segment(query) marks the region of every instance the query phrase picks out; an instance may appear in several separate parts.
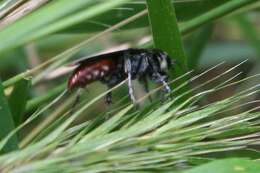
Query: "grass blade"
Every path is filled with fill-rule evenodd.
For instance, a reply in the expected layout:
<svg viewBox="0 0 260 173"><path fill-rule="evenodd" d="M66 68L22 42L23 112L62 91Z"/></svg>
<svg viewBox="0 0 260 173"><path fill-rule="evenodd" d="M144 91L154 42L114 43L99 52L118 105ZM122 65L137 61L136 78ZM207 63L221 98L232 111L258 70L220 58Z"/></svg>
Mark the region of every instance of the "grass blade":
<svg viewBox="0 0 260 173"><path fill-rule="evenodd" d="M170 0L159 0L155 1L151 0L147 0L147 4L149 13L149 17L153 36L154 46L163 50L167 52L172 58L177 59L184 67L186 64L186 59L181 39L180 31L179 30L175 13L175 9L172 5Z"/></svg>
<svg viewBox="0 0 260 173"><path fill-rule="evenodd" d="M14 123L12 117L12 115L9 108L8 103L5 96L2 84L0 79L0 129L0 140L4 138L13 130L14 130ZM18 148L18 141L16 136L15 136L11 138L5 148L3 148L3 152L8 152L14 150Z"/></svg>
<svg viewBox="0 0 260 173"><path fill-rule="evenodd" d="M109 1L105 3L100 3L90 6L95 2L88 0L77 0L73 1L61 0L59 1L53 1L42 8L32 13L27 16L3 29L0 33L0 38L2 41L0 44L0 52L6 51L36 39L45 35L50 34L57 31L73 25L83 20L86 20L97 15L102 13L127 1L128 0ZM92 10L86 10L86 8L90 8Z"/></svg>
<svg viewBox="0 0 260 173"><path fill-rule="evenodd" d="M23 112L24 114L26 104L29 97L30 89L29 90L30 86L31 85L29 80L24 79L24 80L19 81L14 87L14 88L8 100L9 104L12 114L15 126L18 126L22 121ZM17 99L18 98L20 99Z"/></svg>
<svg viewBox="0 0 260 173"><path fill-rule="evenodd" d="M175 13L175 10L172 4L171 5L171 0L160 0L156 1L152 0L147 0L147 4L149 13L149 17L153 36L154 46L163 50L167 52L170 56L171 57L177 61L177 66L174 67L175 72L173 73L175 78L176 77L185 74L187 63L187 61L183 47L181 36L178 25ZM187 87L185 87L177 92L175 92L179 94L183 92L187 91ZM174 84L175 87L181 83L186 79ZM180 102L182 101L184 100L180 100Z"/></svg>

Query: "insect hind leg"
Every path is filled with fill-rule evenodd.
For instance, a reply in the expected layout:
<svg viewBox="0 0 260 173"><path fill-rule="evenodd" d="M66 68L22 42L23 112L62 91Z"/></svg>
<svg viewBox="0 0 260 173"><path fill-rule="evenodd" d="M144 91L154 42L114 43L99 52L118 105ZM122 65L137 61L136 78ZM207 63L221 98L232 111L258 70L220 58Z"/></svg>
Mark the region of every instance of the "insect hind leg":
<svg viewBox="0 0 260 173"><path fill-rule="evenodd" d="M129 71L128 76L128 82L129 94L131 99L135 104L136 100L134 96L134 94L133 87L131 78L131 74Z"/></svg>
<svg viewBox="0 0 260 173"><path fill-rule="evenodd" d="M136 100L134 96L134 92L132 82L132 72L133 74L131 66L131 62L129 58L125 58L124 64L124 68L126 75L127 73L128 85L129 91L129 95L133 103L136 104Z"/></svg>
<svg viewBox="0 0 260 173"><path fill-rule="evenodd" d="M122 81L123 81L123 79L120 74L121 73L117 73L117 72L113 74L108 78L106 80L105 78L101 79L101 82L107 85L107 88L110 89L117 85L118 84ZM109 105L112 104L112 92L110 92L112 91L108 92L105 98L105 102Z"/></svg>

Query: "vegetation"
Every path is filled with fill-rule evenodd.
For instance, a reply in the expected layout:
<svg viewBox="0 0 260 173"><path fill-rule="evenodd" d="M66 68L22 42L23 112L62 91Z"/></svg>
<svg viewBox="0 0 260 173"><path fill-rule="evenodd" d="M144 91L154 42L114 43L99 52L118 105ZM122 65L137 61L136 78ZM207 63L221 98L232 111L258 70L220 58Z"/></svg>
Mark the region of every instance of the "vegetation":
<svg viewBox="0 0 260 173"><path fill-rule="evenodd" d="M214 172L232 173L239 172L257 173L259 169L260 120L259 103L259 66L260 48L259 35L260 26L258 20L260 3L255 0L191 0L108 0L104 1L82 0L69 1L65 0L54 1L48 0L1 0L0 5L0 119L0 172L134 172L181 172L185 173ZM130 47L159 48L169 53L177 62L175 67L169 71L171 78L169 83L173 90L166 97L162 97L160 87L149 83L150 93L145 93L143 87L136 83L135 90L139 105L133 105L127 95L125 81L108 91L98 82L89 85L83 90L80 102L73 108L76 92L67 92L66 85L69 73L73 68L72 63L77 59L106 51L111 51ZM113 91L113 104L109 106L105 104L104 97L109 91Z"/></svg>

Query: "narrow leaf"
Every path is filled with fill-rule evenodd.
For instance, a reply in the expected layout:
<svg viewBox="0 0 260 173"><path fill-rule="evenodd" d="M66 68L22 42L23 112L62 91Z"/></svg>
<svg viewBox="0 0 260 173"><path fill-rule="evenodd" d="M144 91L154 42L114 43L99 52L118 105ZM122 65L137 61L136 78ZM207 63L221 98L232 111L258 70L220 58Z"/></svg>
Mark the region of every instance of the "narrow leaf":
<svg viewBox="0 0 260 173"><path fill-rule="evenodd" d="M30 90L29 91L30 85L30 81L26 79L24 79L16 83L16 84L9 98L9 104L12 114L15 126L18 126L22 121L22 117L25 110L26 103L29 96Z"/></svg>
<svg viewBox="0 0 260 173"><path fill-rule="evenodd" d="M0 129L0 140L6 137L14 128L14 121L13 123L12 115L9 108L7 100L4 93L3 87L0 79ZM3 152L8 152L14 150L18 148L18 144L17 137L15 136L11 138L5 147L4 146Z"/></svg>
<svg viewBox="0 0 260 173"><path fill-rule="evenodd" d="M183 75L185 73L187 64L187 60L185 55L181 38L181 35L179 30L174 8L172 4L171 5L171 0L147 0L147 4L149 13L149 18L150 20L153 37L154 45L155 47L165 51L169 54L169 56L176 60L177 65L174 68L175 72L173 73L175 77ZM180 94L186 91L187 91L187 87L184 87L184 88L175 93ZM174 83L175 87L182 83L183 82L185 82L185 78L177 83ZM184 97L180 102L186 99Z"/></svg>
<svg viewBox="0 0 260 173"><path fill-rule="evenodd" d="M61 0L59 1L53 1L45 6L12 24L0 31L0 39L2 40L0 44L0 53L11 49L26 43L30 41L35 40L48 34L50 34L66 28L87 19L91 18L123 3L128 0L122 0L114 1L110 0L103 3L96 3L92 1L88 0L75 0L73 1Z"/></svg>
<svg viewBox="0 0 260 173"><path fill-rule="evenodd" d="M178 60L181 64L186 65L186 59L181 39L180 31L179 30L175 13L175 9L172 5L170 0L156 0L158 1L151 0L147 0L147 4L149 13L149 18L150 20L153 37L155 47L159 48L165 51L173 58Z"/></svg>

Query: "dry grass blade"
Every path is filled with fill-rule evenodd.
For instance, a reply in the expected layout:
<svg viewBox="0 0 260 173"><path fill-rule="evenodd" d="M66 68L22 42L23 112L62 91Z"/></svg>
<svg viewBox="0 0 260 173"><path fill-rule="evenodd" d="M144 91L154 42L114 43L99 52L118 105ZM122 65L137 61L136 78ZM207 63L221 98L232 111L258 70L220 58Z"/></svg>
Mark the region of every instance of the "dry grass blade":
<svg viewBox="0 0 260 173"><path fill-rule="evenodd" d="M4 12L1 14L0 15L1 16L5 15L0 22L0 29L15 22L17 20L30 13L36 9L40 7L49 1L50 0L39 0L35 1L31 0L25 2L19 6L17 6L19 7L13 6L17 8L13 9L10 9L11 11L12 12L8 11ZM18 3L17 5L19 5Z"/></svg>

